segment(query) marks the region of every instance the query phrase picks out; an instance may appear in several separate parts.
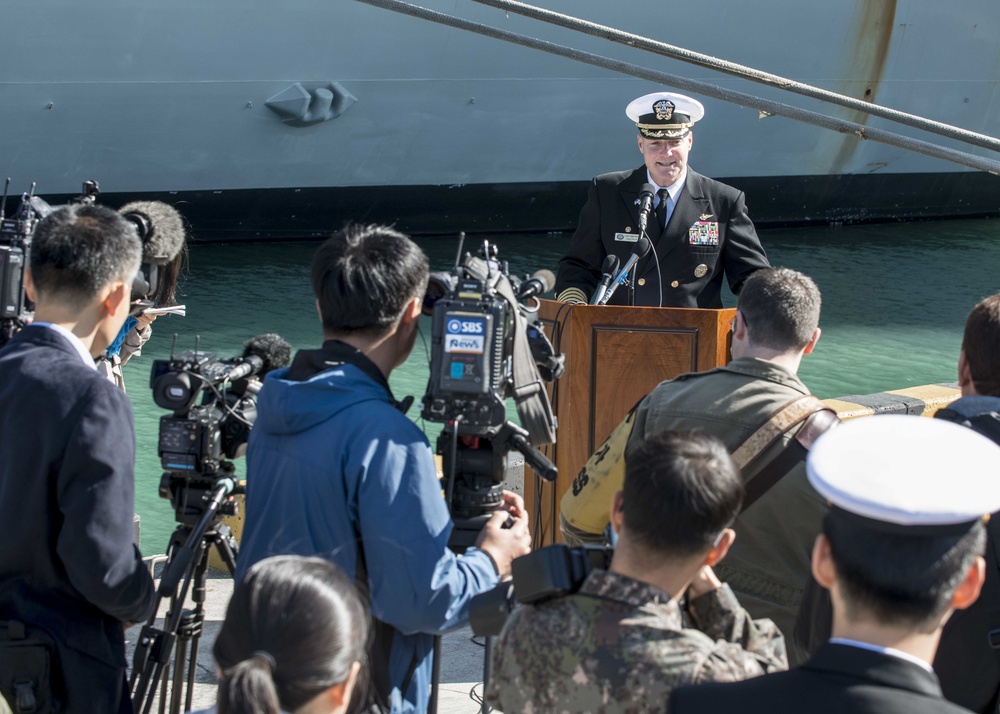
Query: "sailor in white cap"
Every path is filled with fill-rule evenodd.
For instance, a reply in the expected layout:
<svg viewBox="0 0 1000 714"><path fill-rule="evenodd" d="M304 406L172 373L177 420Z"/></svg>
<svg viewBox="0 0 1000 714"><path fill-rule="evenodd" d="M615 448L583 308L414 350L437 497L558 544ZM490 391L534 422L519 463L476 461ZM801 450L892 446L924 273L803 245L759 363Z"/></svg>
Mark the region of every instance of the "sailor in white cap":
<svg viewBox="0 0 1000 714"><path fill-rule="evenodd" d="M635 265L631 290L618 289L608 304L628 304L632 295L637 306L720 308L723 277L736 294L750 273L769 264L746 209L743 192L694 172L687 164L693 141L692 127L706 114L702 103L688 96L670 92L654 92L629 102L625 112L638 129L637 142L645 164L633 170L604 174L594 178L569 251L560 262L555 289L557 298L565 302L590 302L606 267L605 260L612 255L623 265L636 250L644 231L653 248ZM645 225L641 222L640 209L651 195L652 203Z"/></svg>
<svg viewBox="0 0 1000 714"><path fill-rule="evenodd" d="M676 692L670 703L671 714L700 711L753 712L881 712L886 713L967 712L944 698L931 666L943 626L954 610L966 608L976 600L984 579L985 520L1000 507L1000 447L972 430L940 420L887 414L850 421L822 436L810 452L807 464L809 479L819 494L829 501L830 509L813 550L813 573L819 583L831 592L833 607L833 637L799 668L731 687L711 685Z"/></svg>

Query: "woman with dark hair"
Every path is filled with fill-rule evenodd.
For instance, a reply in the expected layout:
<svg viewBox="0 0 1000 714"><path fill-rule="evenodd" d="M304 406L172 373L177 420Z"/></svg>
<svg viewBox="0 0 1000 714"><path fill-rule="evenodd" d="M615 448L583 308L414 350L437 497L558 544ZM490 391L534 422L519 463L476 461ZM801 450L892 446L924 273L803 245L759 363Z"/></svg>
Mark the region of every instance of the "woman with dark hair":
<svg viewBox="0 0 1000 714"><path fill-rule="evenodd" d="M216 710L220 714L341 714L346 711L366 653L369 626L367 611L352 582L335 565L323 559L294 556L275 556L256 563L235 590L213 650L220 676Z"/></svg>
<svg viewBox="0 0 1000 714"><path fill-rule="evenodd" d="M102 355L96 359L98 370L125 392L122 367L131 357L140 355L142 346L150 339L152 332L151 323L156 320L156 314L148 315L144 312L127 318L116 338ZM176 306L176 293L177 285L182 269L187 265L188 253L186 242L183 242L178 253L169 263L159 266L159 275L157 291L148 298L153 302L152 307L157 308Z"/></svg>

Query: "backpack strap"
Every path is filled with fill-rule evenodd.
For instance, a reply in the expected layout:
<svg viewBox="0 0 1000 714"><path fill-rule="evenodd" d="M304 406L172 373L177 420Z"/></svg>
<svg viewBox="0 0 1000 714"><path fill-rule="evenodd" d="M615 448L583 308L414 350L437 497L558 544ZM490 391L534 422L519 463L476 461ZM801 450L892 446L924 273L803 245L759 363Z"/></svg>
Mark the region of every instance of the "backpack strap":
<svg viewBox="0 0 1000 714"><path fill-rule="evenodd" d="M821 434L840 422L836 414L813 395L803 395L790 401L747 438L733 453L734 460L742 471L756 461L765 451L788 431L801 424L794 437L785 449L747 483L741 513L779 482L781 478L805 458L812 445Z"/></svg>

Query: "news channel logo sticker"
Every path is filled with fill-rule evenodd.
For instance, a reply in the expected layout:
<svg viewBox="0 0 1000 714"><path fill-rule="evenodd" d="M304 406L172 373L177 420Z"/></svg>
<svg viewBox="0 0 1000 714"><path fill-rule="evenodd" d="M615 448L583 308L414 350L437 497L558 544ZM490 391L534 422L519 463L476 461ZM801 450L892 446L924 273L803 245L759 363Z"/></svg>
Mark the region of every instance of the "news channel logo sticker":
<svg viewBox="0 0 1000 714"><path fill-rule="evenodd" d="M446 321L445 352L472 354L483 354L485 349L485 320L480 318L463 318L449 317Z"/></svg>

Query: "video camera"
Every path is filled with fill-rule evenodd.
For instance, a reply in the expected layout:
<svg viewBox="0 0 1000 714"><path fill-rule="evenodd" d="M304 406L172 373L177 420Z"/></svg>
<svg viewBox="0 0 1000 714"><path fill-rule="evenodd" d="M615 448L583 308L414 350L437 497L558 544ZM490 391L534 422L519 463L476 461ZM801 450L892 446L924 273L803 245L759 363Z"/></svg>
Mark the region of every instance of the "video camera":
<svg viewBox="0 0 1000 714"><path fill-rule="evenodd" d="M590 546L570 547L563 544L555 544L515 559L512 563L512 580L502 583L493 589L474 597L470 604L470 625L475 635L491 637L499 634L507 618L517 603L529 604L542 602L577 592L590 572L595 569L609 569L614 549L604 546Z"/></svg>
<svg viewBox="0 0 1000 714"><path fill-rule="evenodd" d="M243 356L219 359L212 352L187 351L153 363L150 380L154 403L173 412L160 418L158 452L164 472L160 485L160 496L170 500L179 523L193 524L203 512L202 497L212 489L220 478L230 478L235 468L229 460L243 456L251 428L256 418L256 396L260 383L252 377L289 363L290 347L279 336L271 334L255 337L246 343ZM218 509L224 515L233 515L235 507L230 499ZM190 490L198 491L196 499L191 497Z"/></svg>
<svg viewBox="0 0 1000 714"><path fill-rule="evenodd" d="M507 265L497 261L497 247L485 241L476 256L462 253L460 238L459 257L451 273L432 273L424 302L424 314L432 316L432 338L429 385L420 406L423 419L446 424L436 444L447 476L446 495L455 526L450 546L459 552L472 545L486 520L502 501L502 487L509 451L515 448L541 477L552 481L557 474L555 466L534 446L555 442L555 421L542 380L556 380L563 371L564 355L556 355L537 316L537 304L532 308L524 302L551 289L554 279L550 271L542 271L522 281L510 275ZM506 399L514 396L522 426L506 420Z"/></svg>
<svg viewBox="0 0 1000 714"><path fill-rule="evenodd" d="M10 218L6 218L6 204L11 179L7 178L3 195L0 201L0 346L6 344L14 334L27 324L33 317L34 306L28 299L24 289L24 274L29 262L31 241L38 222L54 210L48 203L34 194L35 184L31 185L29 192L22 195L20 206L16 214ZM93 203L100 190L95 181L85 181L81 195L70 203Z"/></svg>

